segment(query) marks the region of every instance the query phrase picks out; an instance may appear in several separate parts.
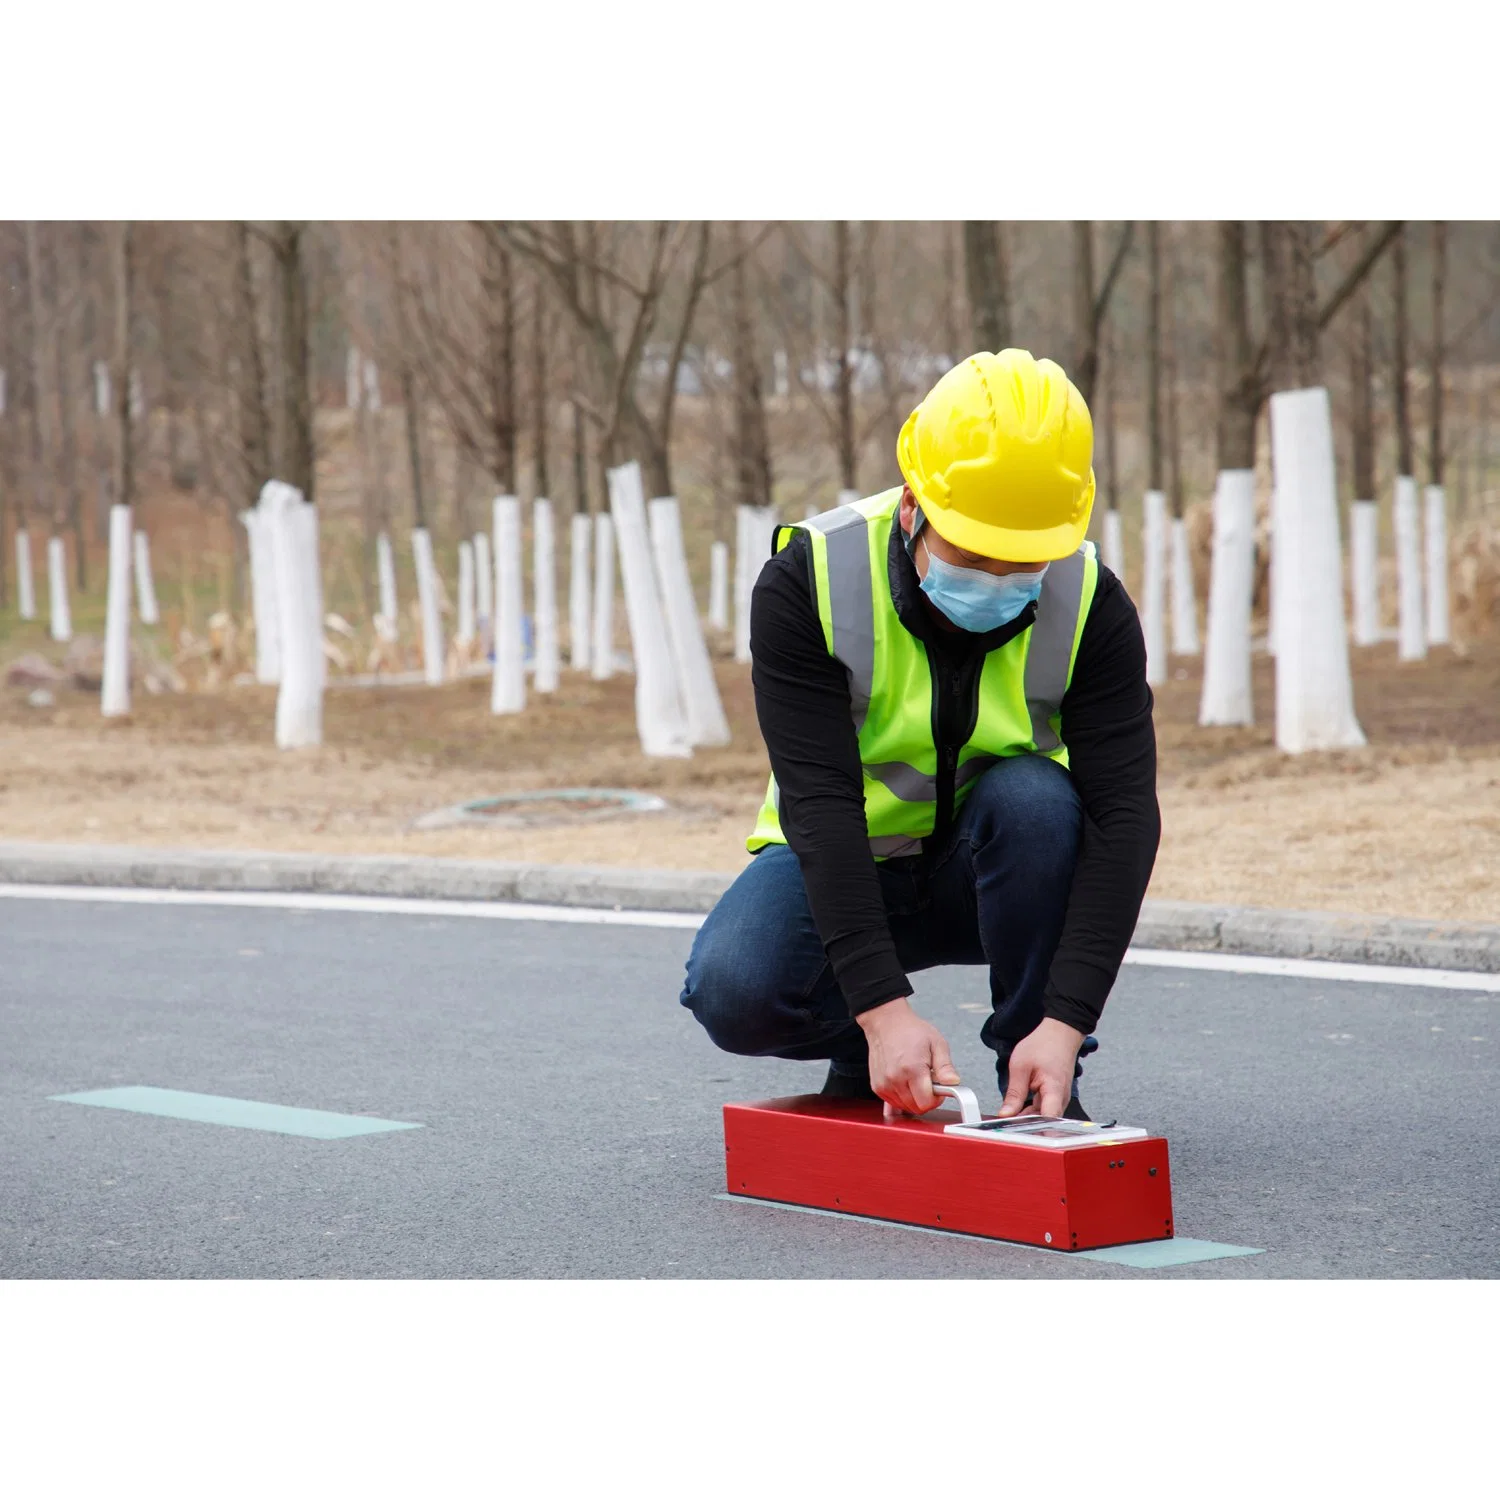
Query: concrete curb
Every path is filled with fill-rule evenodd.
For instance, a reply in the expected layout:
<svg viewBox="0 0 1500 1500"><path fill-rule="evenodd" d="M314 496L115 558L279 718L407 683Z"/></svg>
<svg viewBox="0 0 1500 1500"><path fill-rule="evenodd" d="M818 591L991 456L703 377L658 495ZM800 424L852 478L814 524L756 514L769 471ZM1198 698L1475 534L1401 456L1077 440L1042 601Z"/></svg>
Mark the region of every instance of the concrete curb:
<svg viewBox="0 0 1500 1500"><path fill-rule="evenodd" d="M733 873L566 866L409 856L351 856L0 842L0 883L397 896L421 899L480 900L699 913L708 911L734 878ZM1137 947L1354 962L1500 973L1500 926L1147 900L1132 940Z"/></svg>

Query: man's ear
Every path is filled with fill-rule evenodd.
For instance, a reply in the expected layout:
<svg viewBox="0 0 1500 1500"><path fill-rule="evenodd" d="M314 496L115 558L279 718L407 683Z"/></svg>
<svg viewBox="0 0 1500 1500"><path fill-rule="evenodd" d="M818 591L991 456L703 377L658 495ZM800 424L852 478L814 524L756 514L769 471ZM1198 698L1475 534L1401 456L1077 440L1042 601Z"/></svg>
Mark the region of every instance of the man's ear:
<svg viewBox="0 0 1500 1500"><path fill-rule="evenodd" d="M899 524L907 536L911 536L915 520L916 504L913 493L908 485L904 485L898 516Z"/></svg>

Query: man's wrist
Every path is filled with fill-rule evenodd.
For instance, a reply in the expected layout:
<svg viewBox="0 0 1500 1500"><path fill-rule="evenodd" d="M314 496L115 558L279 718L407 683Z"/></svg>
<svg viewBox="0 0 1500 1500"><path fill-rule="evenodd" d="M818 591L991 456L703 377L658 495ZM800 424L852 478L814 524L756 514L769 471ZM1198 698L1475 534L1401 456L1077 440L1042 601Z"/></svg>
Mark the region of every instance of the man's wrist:
<svg viewBox="0 0 1500 1500"><path fill-rule="evenodd" d="M1056 1034L1066 1035L1072 1042L1075 1049L1081 1046L1087 1034L1073 1025L1053 1017L1045 1017L1040 1023L1038 1029L1052 1032Z"/></svg>
<svg viewBox="0 0 1500 1500"><path fill-rule="evenodd" d="M861 1011L854 1018L867 1033L895 1019L899 1016L912 1014L907 997L899 996Z"/></svg>

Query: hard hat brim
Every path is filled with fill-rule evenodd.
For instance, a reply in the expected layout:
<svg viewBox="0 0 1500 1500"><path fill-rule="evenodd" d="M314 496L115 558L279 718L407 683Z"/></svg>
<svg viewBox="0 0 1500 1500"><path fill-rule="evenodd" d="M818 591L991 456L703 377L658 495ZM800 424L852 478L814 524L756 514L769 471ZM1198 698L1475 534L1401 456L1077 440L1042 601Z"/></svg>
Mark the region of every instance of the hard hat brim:
<svg viewBox="0 0 1500 1500"><path fill-rule="evenodd" d="M988 558L1010 562L1051 562L1073 555L1085 538L1092 512L1095 488L1091 473L1087 502L1078 522L1042 529L1018 529L989 524L935 505L923 506L923 514L940 536L955 547Z"/></svg>

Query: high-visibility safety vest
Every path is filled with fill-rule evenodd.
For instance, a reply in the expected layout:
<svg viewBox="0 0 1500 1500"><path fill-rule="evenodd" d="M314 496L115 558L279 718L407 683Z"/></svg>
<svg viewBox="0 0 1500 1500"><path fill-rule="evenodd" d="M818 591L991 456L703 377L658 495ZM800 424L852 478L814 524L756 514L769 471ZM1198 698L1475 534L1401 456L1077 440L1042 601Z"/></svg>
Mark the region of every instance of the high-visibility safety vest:
<svg viewBox="0 0 1500 1500"><path fill-rule="evenodd" d="M863 773L866 820L871 850L877 859L921 853L922 839L934 831L938 813L938 752L933 725L933 680L925 645L901 623L889 588L888 549L903 490L896 488L777 529L775 547L779 552L799 527L810 533L815 599L827 649L846 669ZM953 774L953 808L958 809L977 777L1003 757L1040 753L1067 767L1068 755L1060 736L1060 712L1097 582L1098 564L1094 544L1086 541L1071 555L1048 566L1033 623L986 655L979 677L977 715L972 734L960 748ZM786 843L778 816L779 794L774 775L747 847L753 853L771 843Z"/></svg>

